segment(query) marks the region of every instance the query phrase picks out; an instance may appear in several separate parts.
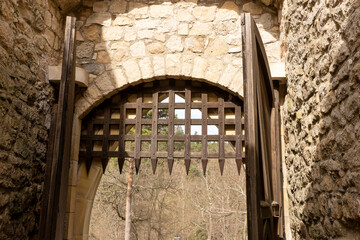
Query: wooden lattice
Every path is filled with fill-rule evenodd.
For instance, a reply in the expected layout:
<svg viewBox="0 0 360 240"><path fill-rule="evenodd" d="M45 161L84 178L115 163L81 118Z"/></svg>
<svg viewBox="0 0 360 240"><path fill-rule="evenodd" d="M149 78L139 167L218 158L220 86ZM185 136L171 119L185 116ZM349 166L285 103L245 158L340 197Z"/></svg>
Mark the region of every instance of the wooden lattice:
<svg viewBox="0 0 360 240"><path fill-rule="evenodd" d="M224 166L225 159L235 159L239 174L244 156L243 150L244 142L243 126L244 122L242 109L243 103L240 99L222 90L200 82L169 79L142 84L128 88L104 102L83 119L80 149L80 159L84 159L89 169L94 158L101 159L104 171L110 158L118 158L120 173L122 170L125 158L134 158L137 173L142 159L147 158L151 159L153 169L155 173L158 158L168 158L170 175L175 158L184 159L187 173L188 173L191 159L201 159L205 175L208 159L218 159L222 174Z"/></svg>

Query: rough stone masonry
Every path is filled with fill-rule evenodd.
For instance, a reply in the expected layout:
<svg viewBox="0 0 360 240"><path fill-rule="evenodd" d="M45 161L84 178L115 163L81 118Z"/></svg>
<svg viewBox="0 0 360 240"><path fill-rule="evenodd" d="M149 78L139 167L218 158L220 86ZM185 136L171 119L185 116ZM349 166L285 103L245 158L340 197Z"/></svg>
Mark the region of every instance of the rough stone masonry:
<svg viewBox="0 0 360 240"><path fill-rule="evenodd" d="M289 191L292 233L295 239L360 239L360 84L360 0L339 0L316 1L309 0L297 1L284 1L281 30L286 56L286 61L288 77L288 88L283 111L285 131L285 157L288 174Z"/></svg>

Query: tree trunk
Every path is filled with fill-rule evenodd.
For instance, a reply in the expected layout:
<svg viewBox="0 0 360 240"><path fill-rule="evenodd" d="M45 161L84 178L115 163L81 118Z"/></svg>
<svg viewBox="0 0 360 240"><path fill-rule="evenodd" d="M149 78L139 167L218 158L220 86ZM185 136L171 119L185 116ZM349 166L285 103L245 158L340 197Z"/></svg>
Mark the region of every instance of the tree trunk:
<svg viewBox="0 0 360 240"><path fill-rule="evenodd" d="M133 183L134 163L134 159L130 159L129 162L129 171L128 182L126 199L126 203L125 222L125 240L130 240L131 238L131 209L132 191Z"/></svg>

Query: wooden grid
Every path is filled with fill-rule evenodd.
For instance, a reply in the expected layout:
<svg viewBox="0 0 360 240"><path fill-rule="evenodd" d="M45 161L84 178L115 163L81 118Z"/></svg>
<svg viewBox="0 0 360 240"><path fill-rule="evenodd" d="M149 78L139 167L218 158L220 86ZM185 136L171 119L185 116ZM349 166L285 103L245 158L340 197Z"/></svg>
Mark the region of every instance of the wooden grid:
<svg viewBox="0 0 360 240"><path fill-rule="evenodd" d="M221 174L224 167L225 159L236 159L239 174L244 155L242 146L244 141L243 126L244 122L242 108L243 104L241 100L224 91L204 83L169 79L145 83L127 89L111 98L95 109L83 120L81 138L80 155L86 162L89 169L94 158L101 159L104 171L110 158L118 158L121 173L125 158L134 158L137 172L139 171L141 159L146 158L151 159L153 169L155 173L158 158L167 158L170 172L171 174L173 163L175 158L185 159L186 170L188 173L191 160L195 158L202 160L203 169L205 175L208 159L219 159ZM197 150L201 145L201 151Z"/></svg>

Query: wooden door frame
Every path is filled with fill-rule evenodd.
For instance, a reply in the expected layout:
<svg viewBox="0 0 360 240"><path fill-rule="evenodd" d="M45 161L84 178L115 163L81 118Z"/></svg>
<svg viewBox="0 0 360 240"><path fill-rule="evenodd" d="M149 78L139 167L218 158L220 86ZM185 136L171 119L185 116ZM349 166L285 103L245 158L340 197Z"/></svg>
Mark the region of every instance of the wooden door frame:
<svg viewBox="0 0 360 240"><path fill-rule="evenodd" d="M281 176L281 157L280 126L279 97L278 84L275 84L275 89L271 77L270 70L264 46L259 32L254 21L249 13L241 15L242 32L244 91L245 121L246 174L248 233L249 239L253 240L264 239L267 231L271 239L278 239L283 237L282 222L282 199ZM266 109L270 110L266 116Z"/></svg>

